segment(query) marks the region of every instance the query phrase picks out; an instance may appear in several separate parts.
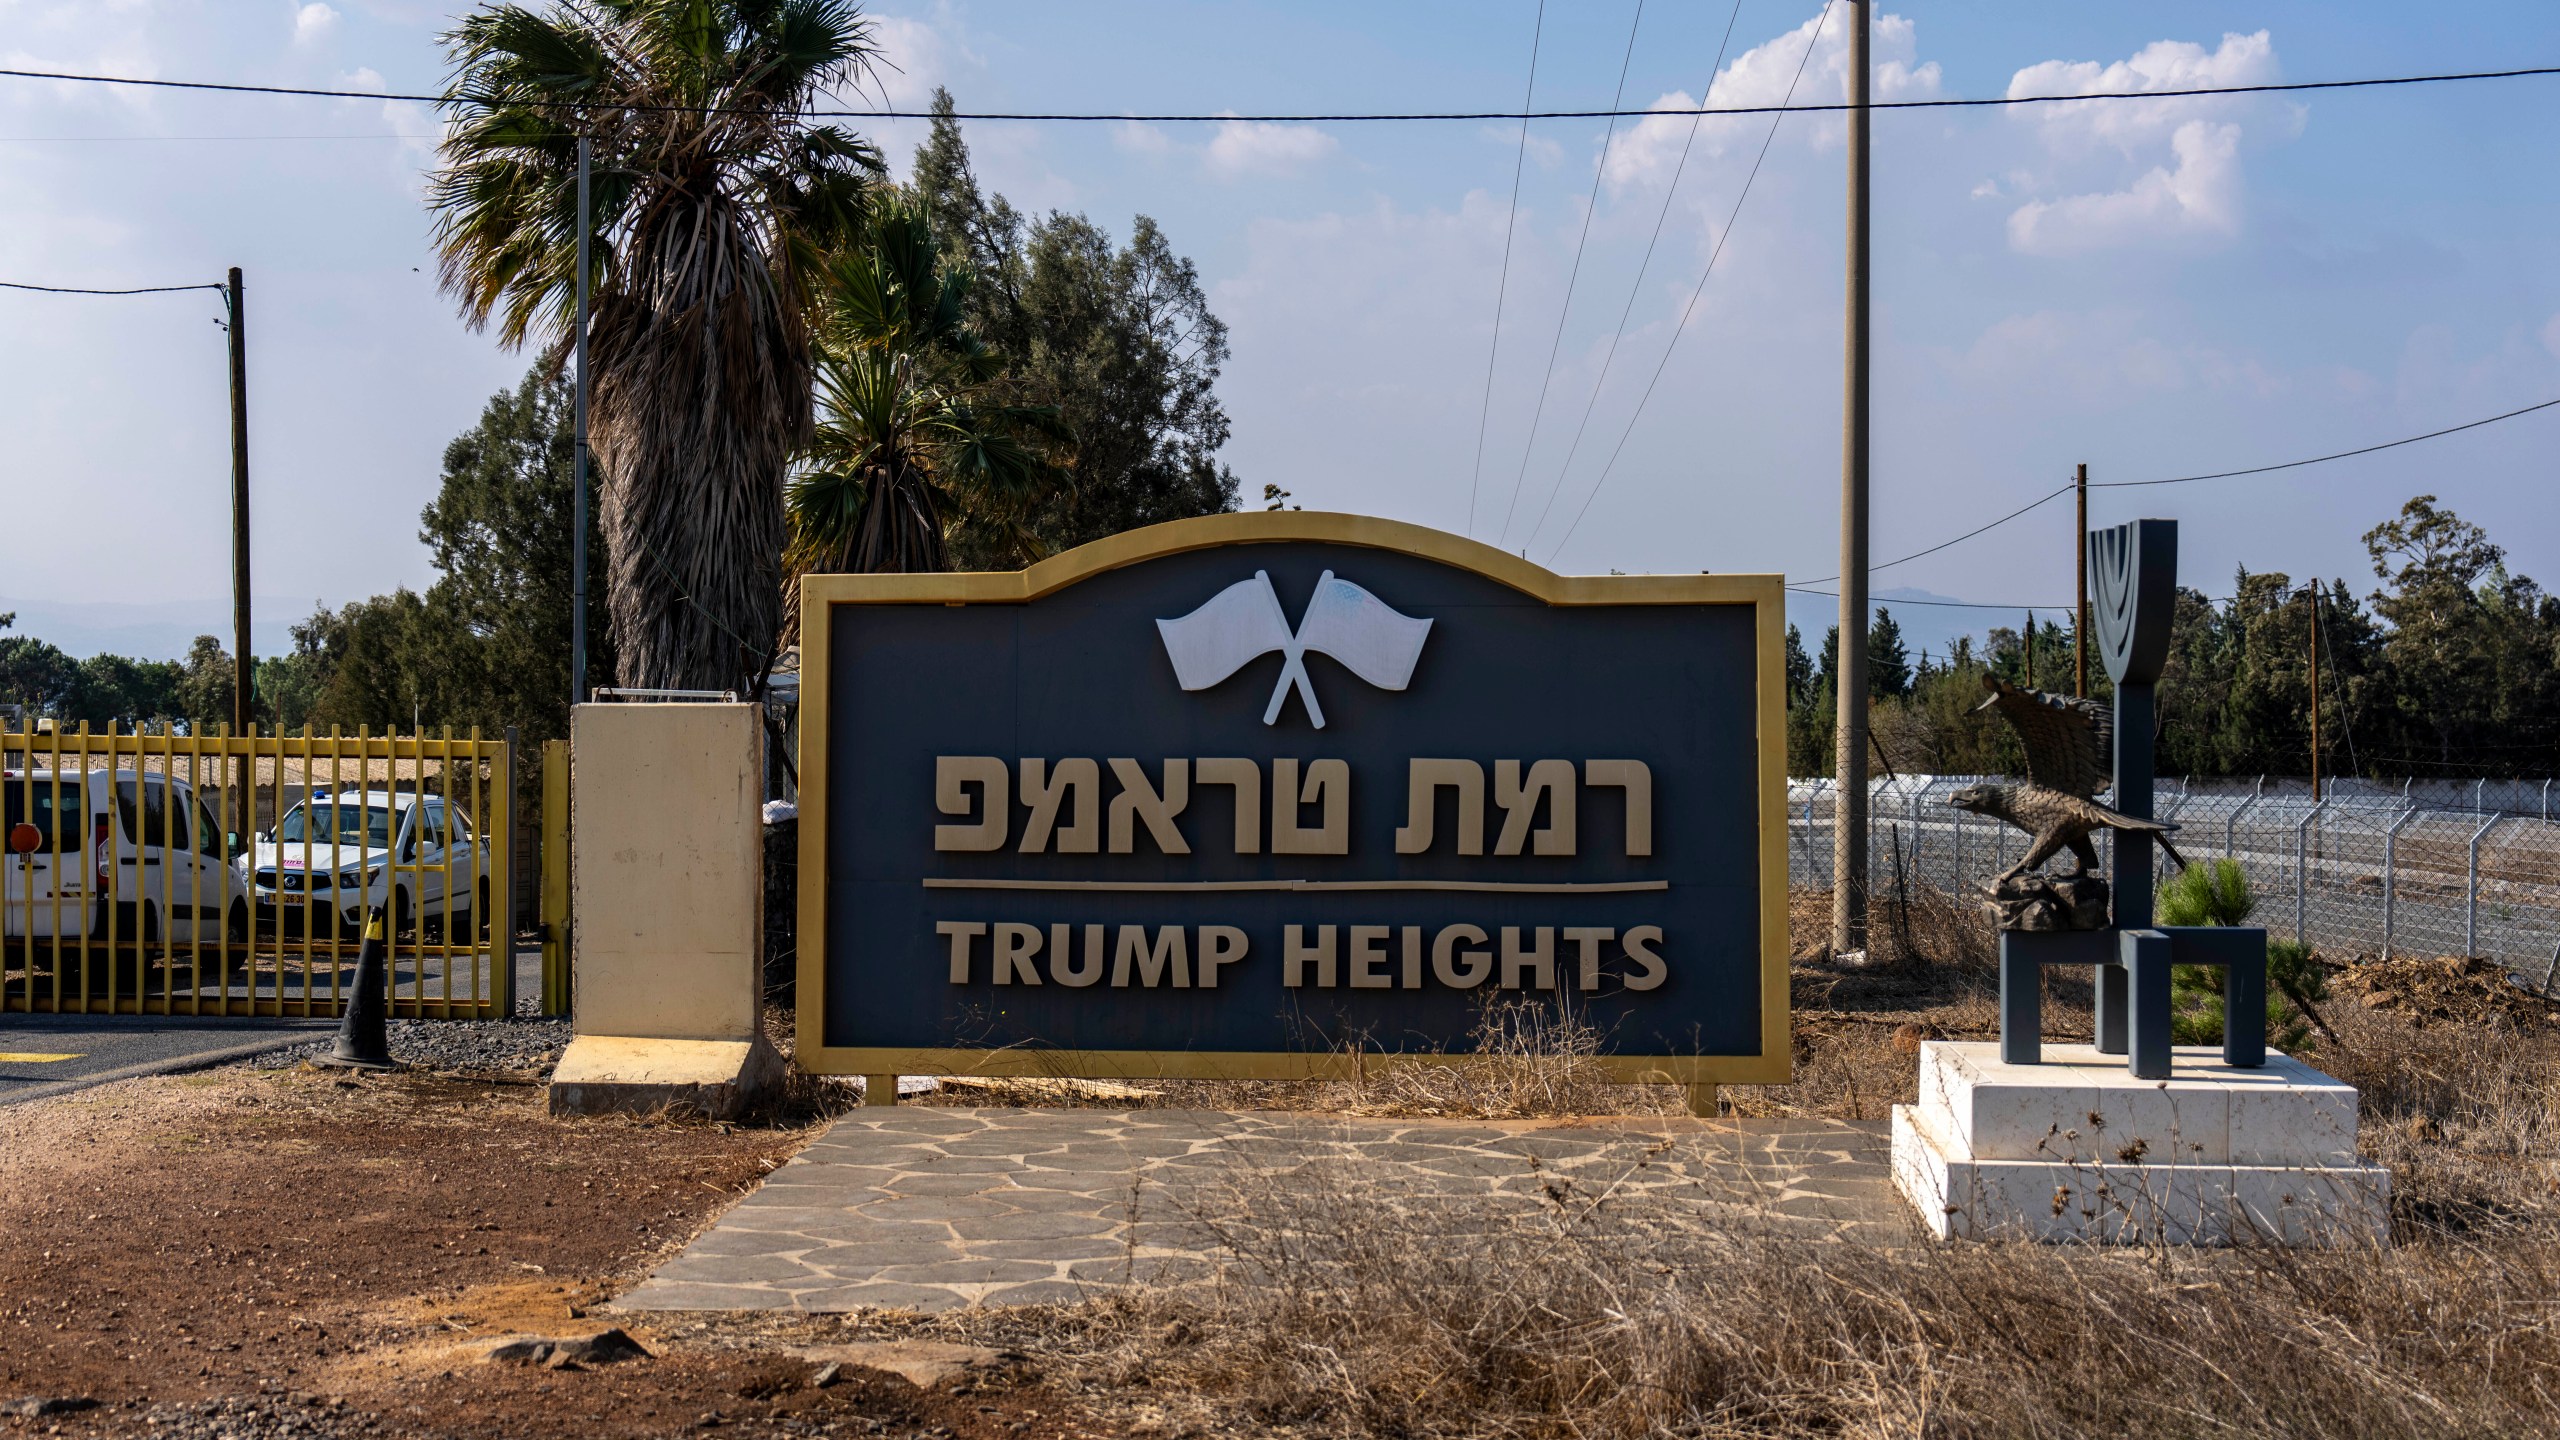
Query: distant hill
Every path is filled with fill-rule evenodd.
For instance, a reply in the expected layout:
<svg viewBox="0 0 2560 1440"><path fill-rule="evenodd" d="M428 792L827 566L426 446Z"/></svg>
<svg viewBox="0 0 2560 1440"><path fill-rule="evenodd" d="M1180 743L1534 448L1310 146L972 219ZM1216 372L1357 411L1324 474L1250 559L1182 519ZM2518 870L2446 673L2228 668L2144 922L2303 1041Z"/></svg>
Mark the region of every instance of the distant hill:
<svg viewBox="0 0 2560 1440"><path fill-rule="evenodd" d="M1935 660L1949 655L1958 636L1971 635L1979 652L1983 636L1995 625L2021 630L2025 622L2024 612L1903 603L1915 600L1950 602L1953 598L1910 587L1895 587L1871 592L1873 603L1891 611L1915 664L1924 649ZM1790 591L1787 598L1787 617L1802 633L1807 652L1818 656L1824 635L1836 621L1838 601L1830 597ZM2040 620L2068 621L2068 609L2039 613Z"/></svg>
<svg viewBox="0 0 2560 1440"><path fill-rule="evenodd" d="M145 604L102 602L66 602L0 595L0 614L16 611L16 623L5 634L40 638L77 659L104 653L149 660L181 660L197 635L215 634L227 648L233 643L230 598ZM291 648L290 625L308 617L316 606L314 600L261 595L253 597L253 643L258 655L281 655Z"/></svg>

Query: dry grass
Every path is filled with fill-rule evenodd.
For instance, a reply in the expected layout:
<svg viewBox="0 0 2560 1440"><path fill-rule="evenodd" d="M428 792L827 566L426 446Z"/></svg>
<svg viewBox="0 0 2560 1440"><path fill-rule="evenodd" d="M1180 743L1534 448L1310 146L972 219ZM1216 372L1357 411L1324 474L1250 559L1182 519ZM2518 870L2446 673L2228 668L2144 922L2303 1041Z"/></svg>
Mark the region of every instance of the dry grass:
<svg viewBox="0 0 2560 1440"><path fill-rule="evenodd" d="M1616 1084L1600 1063L1609 1037L1574 1010L1542 999L1497 999L1482 1006L1466 1052L1423 1061L1346 1044L1340 1053L1348 1078L1307 1082L1173 1081L1160 1083L1155 1105L1174 1108L1299 1110L1350 1115L1504 1119L1578 1115L1686 1114L1686 1094L1679 1086Z"/></svg>
<svg viewBox="0 0 2560 1440"><path fill-rule="evenodd" d="M1090 1393L1145 1406L1153 1433L1397 1437L2277 1435L2341 1438L2553 1434L2560 1420L2560 1031L2371 1009L2348 993L2326 1009L2337 1034L2304 1057L2361 1088L2365 1153L2393 1169L2393 1247L2314 1251L2034 1246L1828 1243L1769 1227L1622 1221L1584 1194L1552 1186L1538 1213L1508 1221L1366 1189L1319 1163L1239 1177L1216 1223L1236 1265L1217 1287L1112 1298L1038 1315L960 1315L929 1322L1035 1343ZM1796 1084L1724 1092L1736 1113L1875 1120L1910 1093L1921 1039L1989 1037L1997 1028L1987 929L1951 905L1878 930L1917 947L1850 970L1801 949L1795 973ZM1472 1056L1442 1069L1381 1063L1348 1081L1293 1086L1167 1085L1166 1103L1476 1117L1677 1108L1680 1094L1604 1088L1591 1063L1604 1038L1532 1005L1487 1011ZM2048 1033L2087 1034L2086 980L2049 975ZM1798 896L1800 937L1827 929L1827 896Z"/></svg>
<svg viewBox="0 0 2560 1440"><path fill-rule="evenodd" d="M2315 1059L2364 1088L2366 1151L2394 1169L2394 1247L2309 1251L1972 1245L1832 1243L1757 1228L1612 1224L1605 1205L1552 1185L1542 1214L1495 1227L1355 1189L1314 1164L1247 1181L1229 1209L1248 1222L1221 1226L1237 1277L1207 1295L1166 1292L1085 1314L1087 1363L1100 1383L1195 1391L1226 1417L1216 1428L1362 1436L2125 1435L2447 1436L2552 1433L2560 1424L2560 1042L2507 1029L2417 1028L2400 1017L2341 1004L2338 1041Z"/></svg>

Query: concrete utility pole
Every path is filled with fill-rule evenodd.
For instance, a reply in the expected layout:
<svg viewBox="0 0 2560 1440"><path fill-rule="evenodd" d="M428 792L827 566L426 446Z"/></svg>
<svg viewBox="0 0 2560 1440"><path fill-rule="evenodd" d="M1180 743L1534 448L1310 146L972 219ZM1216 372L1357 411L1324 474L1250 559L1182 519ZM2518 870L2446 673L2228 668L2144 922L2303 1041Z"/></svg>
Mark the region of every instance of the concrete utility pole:
<svg viewBox="0 0 2560 1440"><path fill-rule="evenodd" d="M1869 414L1869 35L1871 0L1850 0L1847 231L1847 296L1837 694L1832 948L1835 953L1864 950L1867 942L1868 832Z"/></svg>
<svg viewBox="0 0 2560 1440"><path fill-rule="evenodd" d="M591 216L590 211L591 139L582 135L578 141L576 291L576 330L574 341L572 564L570 703L574 706L586 701L586 626L589 445L588 440L588 329Z"/></svg>
<svg viewBox="0 0 2560 1440"><path fill-rule="evenodd" d="M2088 692L2088 651L2087 638L2089 614L2087 562L2088 540L2088 485L2087 464L2081 463L2076 468L2077 525L2075 536L2076 573L2077 578L2074 633L2075 643L2075 696L2086 698Z"/></svg>
<svg viewBox="0 0 2560 1440"><path fill-rule="evenodd" d="M231 410L235 652L235 683L231 722L233 735L250 735L254 714L248 447L245 353L245 317L242 270L231 266L227 276L230 406Z"/></svg>

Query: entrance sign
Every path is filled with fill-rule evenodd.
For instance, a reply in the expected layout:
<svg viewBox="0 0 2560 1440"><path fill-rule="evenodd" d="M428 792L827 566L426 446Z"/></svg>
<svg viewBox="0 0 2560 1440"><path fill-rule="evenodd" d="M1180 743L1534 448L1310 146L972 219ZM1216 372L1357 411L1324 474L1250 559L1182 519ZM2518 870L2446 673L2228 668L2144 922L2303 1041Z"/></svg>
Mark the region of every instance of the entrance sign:
<svg viewBox="0 0 2560 1440"><path fill-rule="evenodd" d="M1777 576L1559 576L1472 540L1370 517L1271 511L1186 520L1114 536L1012 573L806 577L803 583L799 1063L815 1072L1294 1078L1338 1073L1362 1054L1461 1055L1490 1001L1540 999L1597 1028L1606 1068L1620 1081L1769 1083L1788 1079L1781 584Z"/></svg>

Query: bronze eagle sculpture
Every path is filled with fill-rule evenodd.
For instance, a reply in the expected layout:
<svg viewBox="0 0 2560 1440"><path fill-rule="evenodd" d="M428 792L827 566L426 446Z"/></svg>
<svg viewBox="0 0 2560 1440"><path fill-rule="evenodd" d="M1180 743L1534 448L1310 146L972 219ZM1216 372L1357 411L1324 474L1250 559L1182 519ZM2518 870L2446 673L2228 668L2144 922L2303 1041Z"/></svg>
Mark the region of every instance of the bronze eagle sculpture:
<svg viewBox="0 0 2560 1440"><path fill-rule="evenodd" d="M2150 834L2182 869L2187 864L2167 839L2172 826L2126 816L2093 798L2112 783L2112 719L2108 710L2094 701L2023 689L1986 673L1982 682L1991 695L1975 711L1996 708L2020 738L2028 774L2024 784L1975 784L1960 790L1946 802L1959 809L2002 819L2035 837L2021 861L1996 879L1995 886L2032 871L2067 848L2076 860L2075 874L2086 875L2096 868L2097 855L2089 835L2100 828Z"/></svg>

